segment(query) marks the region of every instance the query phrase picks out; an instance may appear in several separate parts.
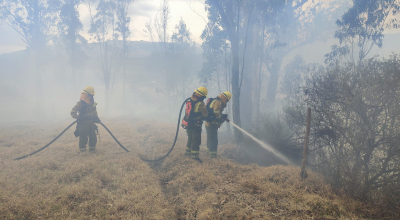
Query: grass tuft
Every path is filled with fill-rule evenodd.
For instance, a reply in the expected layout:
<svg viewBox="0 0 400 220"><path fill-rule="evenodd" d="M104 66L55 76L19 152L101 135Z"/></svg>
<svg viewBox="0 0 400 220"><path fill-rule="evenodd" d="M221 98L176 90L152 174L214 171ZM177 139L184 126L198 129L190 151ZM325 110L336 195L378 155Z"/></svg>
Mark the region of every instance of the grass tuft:
<svg viewBox="0 0 400 220"><path fill-rule="evenodd" d="M147 163L140 160L137 155L142 155L148 158L157 158L167 152L173 140L175 129L174 125L145 121L129 121L103 121L131 153L124 153L106 132L101 128L101 141L98 145L96 153L78 153L78 140L73 135L73 128L47 149L35 155L19 161L12 161L13 158L29 153L46 144L69 123L53 124L1 125L0 130L0 219L310 219L358 219L371 218L379 211L343 195L335 193L319 174L310 172L306 181L299 177L300 168L280 165L268 167L260 167L256 165L240 165L226 158L232 155L220 154L218 159L209 158L203 145L201 149L202 164L184 156L186 138L185 131L181 132L175 149L165 161L157 163ZM235 145L225 144L220 152L234 152ZM205 143L205 133L203 133L203 143Z"/></svg>

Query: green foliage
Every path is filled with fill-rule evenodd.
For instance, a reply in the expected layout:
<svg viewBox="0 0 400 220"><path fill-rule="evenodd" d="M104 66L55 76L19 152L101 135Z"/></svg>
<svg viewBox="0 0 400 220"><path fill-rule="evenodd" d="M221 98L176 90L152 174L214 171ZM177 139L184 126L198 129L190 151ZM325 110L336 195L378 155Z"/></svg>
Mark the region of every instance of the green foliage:
<svg viewBox="0 0 400 220"><path fill-rule="evenodd" d="M46 46L50 38L51 30L54 24L58 2L54 0L3 0L3 2L0 6L0 13L6 23L10 26L21 35L23 41L31 48L41 49Z"/></svg>
<svg viewBox="0 0 400 220"><path fill-rule="evenodd" d="M82 22L80 20L80 15L78 9L78 7L82 0L73 0L69 1L67 0L65 1L61 1L60 11L59 18L58 27L60 35L61 40L65 42L66 44L70 45L74 45L77 43L87 43L87 41L80 33L83 28Z"/></svg>
<svg viewBox="0 0 400 220"><path fill-rule="evenodd" d="M190 31L187 27L186 23L181 19L179 22L179 24L175 26L175 30L171 38L172 45L171 43L172 49L171 47L172 52L178 51L183 52L183 53L193 49L195 45L194 41L192 40Z"/></svg>
<svg viewBox="0 0 400 220"><path fill-rule="evenodd" d="M332 52L326 55L326 62L334 61L338 57L350 54L351 59L354 59L356 55L352 53L358 52L357 59L359 63L366 57L375 45L381 48L383 43L384 31L387 28L398 28L399 23L397 19L400 8L400 0L353 0L353 5L336 23L339 29L336 31L335 36L339 40L342 47L336 46L332 48ZM355 52L354 46L358 47Z"/></svg>
<svg viewBox="0 0 400 220"><path fill-rule="evenodd" d="M127 13L128 13L128 9L129 5L134 1L132 0L117 0L116 3L116 12L118 21L116 22L117 26L116 31L118 31L122 36L123 40L124 40L128 39L131 33L129 27L131 20Z"/></svg>
<svg viewBox="0 0 400 220"><path fill-rule="evenodd" d="M168 60L169 76L169 85L171 85L170 91L174 91L177 95L180 94L185 98L187 96L186 89L190 80L194 75L194 69L196 69L194 65L195 53L195 42L192 40L190 31L187 27L185 22L181 19L178 25L175 26L175 29L171 38L171 42L169 45L168 50L169 62Z"/></svg>
<svg viewBox="0 0 400 220"><path fill-rule="evenodd" d="M205 60L202 67L201 71L199 72L199 76L200 80L204 83L208 83L213 80L215 75L224 67L220 67L223 63L224 55L224 51L230 49L229 44L226 43L227 39L227 33L221 30L219 26L213 26L210 22L202 33L201 38L203 41L202 46L203 52L203 56Z"/></svg>
<svg viewBox="0 0 400 220"><path fill-rule="evenodd" d="M108 35L113 34L112 26L113 27L115 23L115 13L116 5L114 1L110 1L100 0L100 1L96 9L96 13L93 17L93 19L91 22L91 26L89 32L97 41L102 42L106 41L107 40L111 37L112 38L116 38L116 35L110 36Z"/></svg>
<svg viewBox="0 0 400 220"><path fill-rule="evenodd" d="M69 66L71 70L72 85L77 86L77 68L83 66L87 60L87 56L85 52L81 49L81 44L87 44L87 40L85 38L81 33L83 28L78 9L79 4L83 1L80 0L63 0L59 2L59 20L57 25L58 29L58 35L55 37L54 42L59 41L63 46L65 50L61 52L65 52L68 56Z"/></svg>

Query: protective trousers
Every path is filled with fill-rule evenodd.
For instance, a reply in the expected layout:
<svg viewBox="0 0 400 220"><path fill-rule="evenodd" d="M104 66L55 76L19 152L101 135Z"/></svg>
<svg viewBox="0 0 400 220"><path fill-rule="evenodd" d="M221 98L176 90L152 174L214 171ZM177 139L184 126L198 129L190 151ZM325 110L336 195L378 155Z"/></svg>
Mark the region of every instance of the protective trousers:
<svg viewBox="0 0 400 220"><path fill-rule="evenodd" d="M85 120L83 121L79 121L78 127L79 131L79 148L81 152L86 151L86 147L89 137L89 150L93 150L94 152L97 141L96 133L95 132L96 126L93 120Z"/></svg>
<svg viewBox="0 0 400 220"><path fill-rule="evenodd" d="M188 137L186 152L185 155L191 155L191 157L195 159L198 158L199 158L199 153L201 142L201 135L202 131L201 127L194 127L192 128L190 127L186 129Z"/></svg>
<svg viewBox="0 0 400 220"><path fill-rule="evenodd" d="M218 129L219 127L220 126L211 124L210 126L206 126L207 138L207 147L209 151L209 153L211 157L215 157L217 156L218 142Z"/></svg>

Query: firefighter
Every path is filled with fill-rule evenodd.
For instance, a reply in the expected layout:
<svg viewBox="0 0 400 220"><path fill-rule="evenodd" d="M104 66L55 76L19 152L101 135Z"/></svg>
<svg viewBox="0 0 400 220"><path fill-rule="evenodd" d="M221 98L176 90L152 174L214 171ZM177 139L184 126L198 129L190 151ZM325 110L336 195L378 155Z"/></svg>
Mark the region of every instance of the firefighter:
<svg viewBox="0 0 400 220"><path fill-rule="evenodd" d="M208 91L205 87L201 87L196 89L192 95L189 101L186 102L186 107L185 116L182 122L182 127L186 129L188 137L187 146L186 150L185 155L189 155L195 160L202 162L202 161L199 157L199 153L201 142L201 137L203 120L208 116L208 114L203 101L207 96Z"/></svg>
<svg viewBox="0 0 400 220"><path fill-rule="evenodd" d="M80 101L73 107L70 114L74 118L78 120L77 124L77 128L75 132L75 136L79 136L79 148L80 152L85 152L87 143L89 138L89 152L95 152L96 142L97 144L97 139L95 131L97 130L97 126L94 124L100 122L96 109L97 104L94 99L95 92L93 86L86 86L82 92L80 97Z"/></svg>
<svg viewBox="0 0 400 220"><path fill-rule="evenodd" d="M231 93L227 91L222 93L218 97L214 98L210 98L207 102L206 108L208 112L208 118L207 116L205 127L206 125L207 139L207 148L211 157L215 159L217 155L218 143L218 130L224 121L228 121L227 114L222 114L222 112L231 98Z"/></svg>

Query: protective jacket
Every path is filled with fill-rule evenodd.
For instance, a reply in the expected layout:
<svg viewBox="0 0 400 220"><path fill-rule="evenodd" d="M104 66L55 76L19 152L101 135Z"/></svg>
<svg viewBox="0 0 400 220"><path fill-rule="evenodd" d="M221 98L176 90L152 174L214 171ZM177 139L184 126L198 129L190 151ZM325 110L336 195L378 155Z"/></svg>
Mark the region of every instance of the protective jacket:
<svg viewBox="0 0 400 220"><path fill-rule="evenodd" d="M203 123L203 119L207 117L208 115L204 102L198 97L194 94L193 94L190 99L190 100L186 102L186 105L185 116L182 121L182 127L186 129L189 128L201 127Z"/></svg>
<svg viewBox="0 0 400 220"><path fill-rule="evenodd" d="M94 102L93 99L89 99L85 97L87 97L87 93L85 96L82 92L81 99L72 109L70 113L72 117L79 120L80 121L89 119L98 120L98 116L96 108L97 103ZM78 114L79 112L79 116Z"/></svg>
<svg viewBox="0 0 400 220"><path fill-rule="evenodd" d="M218 97L214 99L210 99L208 104L207 105L208 114L211 114L206 121L206 126L209 127L212 125L220 127L219 126L227 119L223 116L222 111L225 109L226 105L226 98L223 96L219 95Z"/></svg>
<svg viewBox="0 0 400 220"><path fill-rule="evenodd" d="M79 135L79 148L81 152L86 151L86 146L89 138L89 150L95 150L95 148L97 141L95 130L97 130L95 123L100 121L97 112L96 108L96 104L91 96L84 92L81 95L80 101L73 107L70 114L73 118L78 119L77 127L74 133L77 138Z"/></svg>

